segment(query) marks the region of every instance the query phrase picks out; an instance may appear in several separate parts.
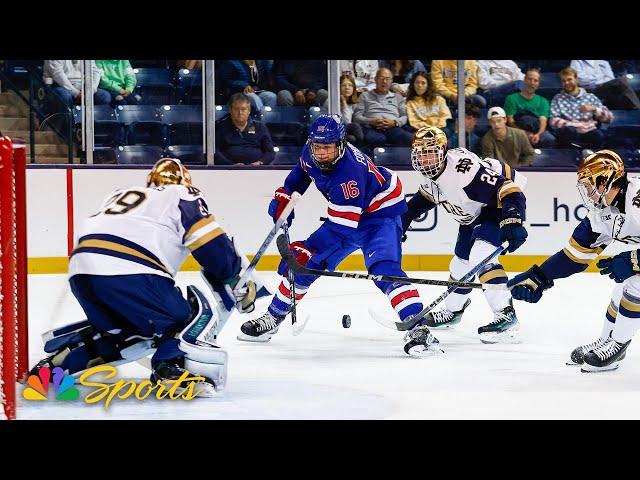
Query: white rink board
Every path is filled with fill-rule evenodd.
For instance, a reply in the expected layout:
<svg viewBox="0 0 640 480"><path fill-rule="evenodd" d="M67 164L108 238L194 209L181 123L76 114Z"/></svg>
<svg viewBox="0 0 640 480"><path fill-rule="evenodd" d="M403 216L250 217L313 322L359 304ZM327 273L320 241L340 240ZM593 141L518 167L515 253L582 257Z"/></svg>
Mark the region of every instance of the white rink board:
<svg viewBox="0 0 640 480"><path fill-rule="evenodd" d="M273 223L267 213L267 207L275 189L281 185L288 172L284 170L192 170L194 184L204 192L211 210L227 232L235 237L243 251L249 254L255 253ZM579 204L579 196L575 187L576 175L571 172L524 172L528 180L526 191L529 239L516 253L523 255L550 255L560 250L587 209ZM53 257L66 255L67 245L66 173L64 169L27 169L28 189L28 245L30 257ZM147 169L73 169L74 223L96 211L106 196L115 188L145 184ZM439 208L436 214L431 213L426 220L414 223L414 227L425 230L413 232L403 246L404 254L425 255L451 254L456 240L458 224ZM304 238L319 226L319 216L326 216L326 201L311 184L296 210L296 216L291 232L293 238ZM406 195L415 193L419 185L420 176L412 171L399 171L399 175L403 183ZM266 253L277 253L275 242ZM614 247L606 253L618 252L620 247Z"/></svg>

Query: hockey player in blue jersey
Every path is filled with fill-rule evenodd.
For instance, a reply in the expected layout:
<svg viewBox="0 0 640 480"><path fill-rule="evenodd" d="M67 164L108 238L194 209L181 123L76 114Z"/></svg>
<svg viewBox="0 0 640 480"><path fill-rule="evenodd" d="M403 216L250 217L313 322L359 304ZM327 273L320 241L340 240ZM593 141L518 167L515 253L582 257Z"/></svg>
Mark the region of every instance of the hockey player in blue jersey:
<svg viewBox="0 0 640 480"><path fill-rule="evenodd" d="M218 322L234 308L247 313L252 311L256 295L255 283L251 281L244 286L237 285L242 262L232 242L214 219L201 192L192 186L190 172L178 159L164 158L159 160L148 175L146 187L138 186L117 190L109 196L99 211L81 223L69 267L70 288L87 316L87 320L47 332L43 336L48 356L37 364L34 371L41 367L61 367L66 374L77 375L87 368L106 363L116 365L129 362L151 354L152 381L176 380L187 370L194 376L203 376L202 388L211 393L222 390L226 384L227 353L216 345ZM174 276L190 252L203 268L202 273L218 305L210 305L205 296L194 286L187 287L187 300L175 285Z"/></svg>
<svg viewBox="0 0 640 480"><path fill-rule="evenodd" d="M401 216L407 209L401 182L395 173L385 168L375 166L367 156L345 140L345 126L339 115L322 115L313 122L308 140L303 149L299 161L287 177L283 186L277 189L268 210L275 221L288 203L293 192L305 193L312 181L328 201L327 220L305 240L293 242L290 247L298 261L314 269L334 270L346 256L358 249L362 250L368 273L407 277L401 268L401 243L402 229ZM279 326L291 309L290 285L286 275L286 265L282 261L277 272L284 277L265 314L242 325L239 340L266 342L278 331ZM408 321L423 308L418 291L409 283L377 281L376 285L387 297L401 321ZM438 341L419 321L409 333L405 341L405 352L411 355L424 356L440 352ZM301 300L317 277L312 275L295 275L296 299ZM287 221L293 221L293 212Z"/></svg>
<svg viewBox="0 0 640 480"><path fill-rule="evenodd" d="M508 251L513 252L525 242L528 233L523 225L526 201L522 191L527 181L521 174L499 160L489 158L483 159L463 148L447 149L447 137L443 131L435 127L423 127L415 133L412 148L412 164L415 170L422 174L422 184L419 190L408 203L408 210L403 216L403 230L407 230L413 220L439 205L443 207L460 224L455 249L455 254L450 263L450 280L458 280L503 242L508 241ZM482 343L518 343L518 322L508 290L485 290L485 297L494 314L493 321L477 330ZM463 313L470 303L470 289L457 289L446 298L444 309L428 313L425 317L426 324L433 329L450 328L460 322ZM486 265L477 275L482 283L506 284L507 279L506 273L497 259Z"/></svg>
<svg viewBox="0 0 640 480"><path fill-rule="evenodd" d="M578 180L577 187L588 214L577 226L562 250L551 256L539 266L535 265L525 272L514 277L508 283L514 298L532 303L539 302L545 290L554 286L554 280L568 277L585 270L609 244L616 242L632 245L640 244L640 179L636 177L627 178L622 157L610 150L600 150L586 157L578 169ZM627 348L632 338L640 327L640 269L637 249L620 253L611 258L603 258L597 262L601 274L608 275L617 283L612 292L610 301L602 316L603 324L599 338L593 342L575 348L571 353L567 365L580 365L582 372L615 370L626 355Z"/></svg>

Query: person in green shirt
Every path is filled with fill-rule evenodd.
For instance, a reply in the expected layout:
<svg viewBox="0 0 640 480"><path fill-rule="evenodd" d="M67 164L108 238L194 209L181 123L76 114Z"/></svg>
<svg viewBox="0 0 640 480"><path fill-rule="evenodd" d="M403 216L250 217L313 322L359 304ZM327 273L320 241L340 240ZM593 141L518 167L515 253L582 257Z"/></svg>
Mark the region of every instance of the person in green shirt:
<svg viewBox="0 0 640 480"><path fill-rule="evenodd" d="M557 142L555 136L547 130L547 123L550 116L550 105L547 99L534 93L539 88L540 80L540 71L536 69L528 69L524 79L524 86L522 91L511 94L506 97L504 108L507 115L507 126L517 128L524 130L532 146L539 148L551 148L555 146Z"/></svg>
<svg viewBox="0 0 640 480"><path fill-rule="evenodd" d="M136 76L129 60L95 60L96 65L101 72L99 87L108 91L111 95L111 103L112 107L128 104L133 105L137 105L141 99L140 95L134 94L133 91L136 85Z"/></svg>

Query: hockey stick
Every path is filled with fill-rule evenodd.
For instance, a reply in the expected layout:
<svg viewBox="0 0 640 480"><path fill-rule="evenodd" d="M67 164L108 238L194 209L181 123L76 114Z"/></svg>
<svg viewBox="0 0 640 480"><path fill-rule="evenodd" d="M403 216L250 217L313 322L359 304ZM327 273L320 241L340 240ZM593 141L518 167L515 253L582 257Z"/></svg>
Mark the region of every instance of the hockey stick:
<svg viewBox="0 0 640 480"><path fill-rule="evenodd" d="M459 281L446 281L384 275L365 274L349 272L338 272L325 270L311 269L298 263L290 250L286 238L281 234L276 241L280 253L287 264L290 270L297 274L360 279L378 281L401 282L427 285L477 289L500 290L507 290L506 285L502 284L472 283L465 281L466 276ZM484 261L496 256L493 254ZM499 247L501 252L503 247Z"/></svg>
<svg viewBox="0 0 640 480"><path fill-rule="evenodd" d="M468 287L463 287L465 281L473 279L480 269L506 249L507 245L503 244L498 247L489 255L470 270L467 274L463 276L459 282L450 282L449 288L439 296L429 305L420 312L411 318L410 321L402 322L397 322L381 317L373 310L369 308L369 313L372 318L382 325L398 331L404 331L412 329L421 319L441 302L452 292L459 288L470 288Z"/></svg>
<svg viewBox="0 0 640 480"><path fill-rule="evenodd" d="M295 281L295 276L293 271L289 268L287 272L287 275L289 283L291 306L291 314L292 326L296 324L297 320L296 309ZM282 226L287 244L291 244L288 229L288 224L286 221Z"/></svg>
<svg viewBox="0 0 640 480"><path fill-rule="evenodd" d="M244 286L250 275L254 271L257 264L278 232L279 230L286 221L291 212L302 195L297 192L293 192L289 202L286 206L278 219L258 250L256 254L241 276L234 289L236 291Z"/></svg>

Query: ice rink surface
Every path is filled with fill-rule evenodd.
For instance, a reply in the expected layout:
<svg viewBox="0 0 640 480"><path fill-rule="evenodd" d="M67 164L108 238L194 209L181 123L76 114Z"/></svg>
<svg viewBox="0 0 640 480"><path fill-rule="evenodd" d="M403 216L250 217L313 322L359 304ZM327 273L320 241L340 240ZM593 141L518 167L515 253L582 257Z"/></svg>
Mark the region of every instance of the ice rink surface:
<svg viewBox="0 0 640 480"><path fill-rule="evenodd" d="M233 314L218 340L230 355L229 376L226 390L218 397L188 401L117 399L109 406L51 400L38 402L18 400L18 419L515 419L640 418L640 340L632 342L618 371L586 374L564 364L573 348L598 338L614 282L595 273L586 273L558 281L537 305L515 302L523 344L516 345L483 345L477 337L476 328L490 322L493 316L480 291L472 291L472 302L456 329L434 331L446 353L438 357L410 358L402 351L402 334L383 327L368 316L368 308L395 315L386 298L370 281L323 277L314 284L298 309L299 318L312 315L303 334L293 337L289 318L268 344L250 344L236 340L241 323L264 312L269 300L262 300L251 315ZM43 356L40 332L86 318L66 283L66 275L30 275L29 280L29 326L30 366ZM119 367L120 377L146 379L150 371L137 364ZM197 272L180 273L176 282L182 287L192 283L206 291ZM440 287L418 287L425 305L444 290ZM447 280L448 272L407 272L411 276ZM275 274L260 272L274 289L279 281ZM341 323L343 313L351 315L352 327L346 330Z"/></svg>

